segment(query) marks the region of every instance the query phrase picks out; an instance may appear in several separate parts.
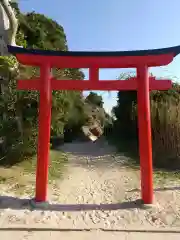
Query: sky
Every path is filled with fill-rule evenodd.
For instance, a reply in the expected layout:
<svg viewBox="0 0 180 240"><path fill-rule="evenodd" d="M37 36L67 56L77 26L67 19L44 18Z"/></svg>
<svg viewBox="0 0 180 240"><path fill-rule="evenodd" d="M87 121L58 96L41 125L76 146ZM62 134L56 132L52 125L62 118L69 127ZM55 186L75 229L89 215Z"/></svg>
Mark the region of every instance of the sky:
<svg viewBox="0 0 180 240"><path fill-rule="evenodd" d="M79 51L89 51L93 50L102 51L118 51L160 48L180 45L180 33L179 29L180 23L180 0L90 0L92 1L84 0L20 0L20 7L21 11L26 12L34 11L45 15L55 20L61 25L63 26L67 38L69 50ZM172 63L165 67L151 68L150 71L157 77L173 78L175 81L179 81L180 77L180 57L177 56ZM134 71L134 69L104 69L100 71L100 80L116 79L121 73ZM104 100L104 107L109 113L113 105L116 105L116 92L100 92ZM88 70L84 70L87 79L88 77Z"/></svg>

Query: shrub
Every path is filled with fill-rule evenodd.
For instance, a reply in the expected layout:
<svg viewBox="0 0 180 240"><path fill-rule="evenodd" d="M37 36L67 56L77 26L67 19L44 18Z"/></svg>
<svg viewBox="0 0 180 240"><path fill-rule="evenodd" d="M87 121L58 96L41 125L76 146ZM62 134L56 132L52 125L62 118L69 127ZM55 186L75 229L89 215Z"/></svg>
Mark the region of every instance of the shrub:
<svg viewBox="0 0 180 240"><path fill-rule="evenodd" d="M180 110L180 104L179 100L175 101L170 98L166 101L157 102L153 100L151 102L151 108L152 130L153 153L153 159L156 166L172 168L180 168L180 113L179 108Z"/></svg>

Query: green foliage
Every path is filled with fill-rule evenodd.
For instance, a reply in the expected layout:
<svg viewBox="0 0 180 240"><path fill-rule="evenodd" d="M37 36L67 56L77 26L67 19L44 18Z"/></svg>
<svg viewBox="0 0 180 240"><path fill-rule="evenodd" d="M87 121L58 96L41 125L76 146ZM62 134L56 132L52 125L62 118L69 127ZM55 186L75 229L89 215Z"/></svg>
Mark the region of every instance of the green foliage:
<svg viewBox="0 0 180 240"><path fill-rule="evenodd" d="M4 93L0 93L0 111L4 117L0 121L0 136L6 139L6 145L4 154L13 156L13 163L16 163L15 152L17 153L17 161L19 161L23 155L31 155L36 152L37 140L38 118L38 101L39 95L37 91L18 91L16 88L16 79L19 78L26 79L40 76L39 75L39 69L34 67L29 67L18 64L15 57L0 57L0 62L1 78L5 79L8 84ZM63 27L51 19L41 14L33 12L25 14L21 13L17 4L12 4L15 8L19 22L18 32L16 38L17 44L24 47L33 48L49 49L67 51L67 42ZM63 134L65 125L69 124L71 126L79 126L83 124L84 114L82 96L81 92L69 91L53 91L52 96L52 115L51 134L56 136L62 134ZM84 74L78 69L53 69L53 75L58 79L84 79Z"/></svg>
<svg viewBox="0 0 180 240"><path fill-rule="evenodd" d="M17 78L24 79L29 79L40 76L39 68L26 66L19 64L14 57L0 57L0 64L1 76L8 84L4 93L0 93L0 110L3 114L4 118L0 119L0 134L5 140L5 150L2 155L6 155L5 164L14 164L24 159L24 155L34 155L36 152L37 143L38 117L38 107L39 93L36 91L18 91L16 88L16 82ZM77 135L83 125L86 125L90 119L92 120L91 125L98 123L102 128L109 123L110 119L106 114L103 108L103 104L102 97L92 92L88 96L85 101L80 91L52 91L52 111L51 134L52 137L62 136L69 131L73 137ZM66 37L63 27L61 26L55 21L41 14L33 12L25 14L21 13L18 7L18 4L12 4L16 11L17 17L19 21L19 25L16 40L17 44L26 48L52 49L55 50L67 51L68 49ZM78 69L62 69L54 68L52 71L52 75L57 79L84 79L84 74ZM10 158L10 162L6 160Z"/></svg>
<svg viewBox="0 0 180 240"><path fill-rule="evenodd" d="M137 95L135 91L124 91L118 93L118 97L117 106L116 106L113 108L113 112L115 116L118 121L119 125L119 130L124 137L125 138L134 137L135 131L134 117L133 113L135 104L136 106L137 100Z"/></svg>
<svg viewBox="0 0 180 240"><path fill-rule="evenodd" d="M94 92L90 92L90 93L86 98L86 102L87 102L94 105L99 107L103 107L103 103L102 96L101 96Z"/></svg>
<svg viewBox="0 0 180 240"><path fill-rule="evenodd" d="M27 43L27 47L34 48L44 49L61 50L65 51L68 49L67 44L67 42L63 27L61 26L55 21L41 14L38 14L34 12L32 12L25 15L21 13L18 15L19 17L20 22L19 31L24 33L25 39Z"/></svg>

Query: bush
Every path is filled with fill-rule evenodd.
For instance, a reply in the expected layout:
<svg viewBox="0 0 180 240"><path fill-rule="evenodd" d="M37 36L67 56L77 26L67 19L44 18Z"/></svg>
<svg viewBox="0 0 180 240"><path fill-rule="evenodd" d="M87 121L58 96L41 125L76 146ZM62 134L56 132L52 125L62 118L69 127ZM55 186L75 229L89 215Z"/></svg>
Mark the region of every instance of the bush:
<svg viewBox="0 0 180 240"><path fill-rule="evenodd" d="M179 100L175 101L169 98L168 101L155 102L153 99L151 102L151 108L152 130L153 153L153 159L156 166L172 168L180 168L180 113L179 108L180 110L180 104Z"/></svg>
<svg viewBox="0 0 180 240"><path fill-rule="evenodd" d="M151 116L152 138L153 154L153 160L154 166L161 167L165 167L171 169L180 168L180 142L179 144L180 136L180 94L180 85L176 84L173 84L173 88L168 91L155 91L151 92L150 96ZM113 128L114 138L117 142L117 146L121 144L124 139L128 146L133 146L130 144L134 143L135 148L131 147L131 150L137 150L138 131L137 122L137 100L135 92L118 92L118 104L114 109L114 113L117 119L114 124Z"/></svg>
<svg viewBox="0 0 180 240"><path fill-rule="evenodd" d="M5 139L4 151L0 153L7 164L14 164L18 161L22 160L24 155L29 156L36 153L37 143L38 117L38 103L39 93L36 91L18 91L16 87L17 83L17 78L24 79L30 79L35 77L39 77L39 68L24 66L18 63L15 57L0 57L0 77L6 80L6 88L5 92L0 91L0 117L0 137L6 138ZM67 42L63 27L51 19L43 15L34 12L25 14L21 13L18 7L18 3L14 5L19 23L18 32L16 38L17 44L24 47L59 50L64 51L68 50ZM71 120L71 126L79 125L83 114L82 97L81 92L73 91L52 91L52 112L51 135L56 136L62 135L64 132L64 126L68 124ZM83 79L84 77L83 73L78 69L52 69L53 76L59 79ZM73 111L73 114L69 114Z"/></svg>

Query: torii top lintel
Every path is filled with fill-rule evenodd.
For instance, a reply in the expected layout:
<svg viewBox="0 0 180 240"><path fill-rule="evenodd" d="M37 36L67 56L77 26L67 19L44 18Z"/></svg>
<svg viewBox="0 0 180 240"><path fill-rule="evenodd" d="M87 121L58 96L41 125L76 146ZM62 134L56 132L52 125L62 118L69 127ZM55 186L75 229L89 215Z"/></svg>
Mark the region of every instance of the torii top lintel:
<svg viewBox="0 0 180 240"><path fill-rule="evenodd" d="M52 77L49 79L51 88L53 90L101 90L111 90L109 91L118 90L137 90L137 78L131 78L127 81L111 80L99 80L99 68L138 68L142 66L150 67L166 65L172 62L173 58L180 53L180 46L150 50L128 51L106 52L89 52L67 51L37 50L39 49L28 49L12 46L8 46L8 51L16 56L21 64L35 66L40 66L43 74L44 71L44 67L70 68L89 68L89 81L79 80L63 80L59 81ZM18 89L25 90L40 90L42 85L40 79L29 80L18 80ZM149 90L166 90L171 88L172 84L170 80L164 80L158 81L153 77L149 77Z"/></svg>
<svg viewBox="0 0 180 240"><path fill-rule="evenodd" d="M27 65L36 65L38 66L48 62L52 67L67 68L89 68L93 67L102 68L134 68L140 65L144 64L149 67L166 65L170 63L176 55L180 54L180 46L166 48L147 50L125 51L116 51L114 52L110 51L106 52L74 51L58 51L50 50L28 49L22 48L20 47L8 46L8 51L16 56L20 63Z"/></svg>

